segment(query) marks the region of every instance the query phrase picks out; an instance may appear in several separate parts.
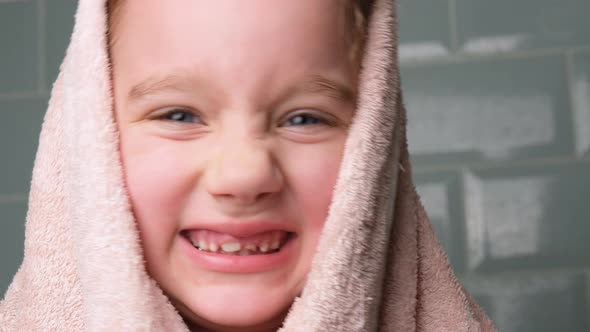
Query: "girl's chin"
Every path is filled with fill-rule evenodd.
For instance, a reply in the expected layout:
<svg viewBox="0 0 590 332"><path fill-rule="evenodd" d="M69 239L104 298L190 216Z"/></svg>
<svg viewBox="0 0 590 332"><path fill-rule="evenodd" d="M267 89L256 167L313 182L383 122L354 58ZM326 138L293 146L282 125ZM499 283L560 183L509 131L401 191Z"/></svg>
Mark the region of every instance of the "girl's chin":
<svg viewBox="0 0 590 332"><path fill-rule="evenodd" d="M275 331L282 323L295 297L286 293L278 294L272 294L268 289L264 291L251 289L247 287L233 286L235 287L218 287L200 292L189 298L184 297L177 298L174 304L186 320L204 328L217 331Z"/></svg>

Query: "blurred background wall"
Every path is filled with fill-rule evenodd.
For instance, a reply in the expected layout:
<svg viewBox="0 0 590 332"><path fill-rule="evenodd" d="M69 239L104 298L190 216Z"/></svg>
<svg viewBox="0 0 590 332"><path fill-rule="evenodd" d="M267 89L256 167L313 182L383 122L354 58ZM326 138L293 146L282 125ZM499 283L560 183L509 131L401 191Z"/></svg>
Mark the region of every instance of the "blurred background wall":
<svg viewBox="0 0 590 332"><path fill-rule="evenodd" d="M398 0L402 80L409 119L409 140L417 186L432 221L458 275L502 331L590 331L590 288L590 101L590 0ZM50 92L71 33L76 0L0 0L0 296L4 293L22 259L27 196L38 135Z"/></svg>

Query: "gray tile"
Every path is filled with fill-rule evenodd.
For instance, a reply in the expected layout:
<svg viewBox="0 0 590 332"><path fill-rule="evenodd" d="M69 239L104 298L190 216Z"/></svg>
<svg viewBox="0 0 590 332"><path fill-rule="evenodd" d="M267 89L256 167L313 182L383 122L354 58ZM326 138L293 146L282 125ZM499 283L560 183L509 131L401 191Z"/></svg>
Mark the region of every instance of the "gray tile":
<svg viewBox="0 0 590 332"><path fill-rule="evenodd" d="M37 90L38 84L38 51L37 28L37 8L36 1L22 1L20 2L10 2L0 3L0 47L3 51L0 51L0 93L5 93L31 91Z"/></svg>
<svg viewBox="0 0 590 332"><path fill-rule="evenodd" d="M414 173L414 178L419 195L439 240L444 248L455 271L460 272L464 269L464 217L462 211L462 197L459 184L459 178L457 174L452 172L432 173L422 173Z"/></svg>
<svg viewBox="0 0 590 332"><path fill-rule="evenodd" d="M46 7L46 52L46 71L47 87L50 88L57 77L59 67L63 60L71 35L73 28L75 11L77 7L77 0L52 0L50 5L49 2Z"/></svg>
<svg viewBox="0 0 590 332"><path fill-rule="evenodd" d="M33 163L38 143L38 139L42 121L46 108L46 99L40 99L22 100L0 101L0 116L2 120L0 122L0 156L3 156L0 162L0 195L26 194L29 190Z"/></svg>
<svg viewBox="0 0 590 332"><path fill-rule="evenodd" d="M413 60L436 57L449 54L450 50L450 36L449 13L448 2L439 0L400 0L397 4L398 10L399 32L399 54L401 61Z"/></svg>
<svg viewBox="0 0 590 332"><path fill-rule="evenodd" d="M586 46L590 45L590 21L587 16L590 11L590 2L586 0L530 0L526 1L502 0L456 0L458 35L463 51L477 53L488 53L532 49L556 48Z"/></svg>
<svg viewBox="0 0 590 332"><path fill-rule="evenodd" d="M492 168L465 173L465 190L466 220L469 268L479 271L489 271L493 272L552 267L564 267L587 266L590 261L590 206L587 201L590 196L590 162L555 163L547 166L536 166L505 168Z"/></svg>
<svg viewBox="0 0 590 332"><path fill-rule="evenodd" d="M408 114L408 129L409 145L413 161L418 166L430 166L434 164L463 163L469 161L493 161L527 159L531 157L565 155L573 154L572 124L564 58L551 56L429 65L402 69L402 82Z"/></svg>
<svg viewBox="0 0 590 332"><path fill-rule="evenodd" d="M590 153L590 54L581 54L574 57L572 72L572 83L571 81L575 126L576 148L577 153L581 155Z"/></svg>
<svg viewBox="0 0 590 332"><path fill-rule="evenodd" d="M504 277L463 280L466 287L488 314L497 326L499 331L508 332L548 332L563 331L582 332L590 330L588 322L588 303L585 294L588 287L583 273L563 273L533 272Z"/></svg>
<svg viewBox="0 0 590 332"><path fill-rule="evenodd" d="M24 242L24 230L27 202L22 202L0 203L0 299L2 299L5 292L13 277L21 263L23 258Z"/></svg>

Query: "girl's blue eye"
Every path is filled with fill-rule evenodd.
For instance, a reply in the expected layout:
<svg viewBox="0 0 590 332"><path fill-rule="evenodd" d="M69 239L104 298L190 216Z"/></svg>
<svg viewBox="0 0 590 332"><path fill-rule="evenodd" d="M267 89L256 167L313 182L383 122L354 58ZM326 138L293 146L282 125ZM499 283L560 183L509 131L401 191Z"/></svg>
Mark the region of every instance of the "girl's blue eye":
<svg viewBox="0 0 590 332"><path fill-rule="evenodd" d="M163 115L163 118L170 121L179 122L190 123L194 123L198 121L196 115L187 111L177 110L172 110Z"/></svg>
<svg viewBox="0 0 590 332"><path fill-rule="evenodd" d="M296 125L311 125L320 123L321 124L328 124L328 121L325 120L321 118L313 116L310 114L299 114L294 116L287 120L287 126Z"/></svg>

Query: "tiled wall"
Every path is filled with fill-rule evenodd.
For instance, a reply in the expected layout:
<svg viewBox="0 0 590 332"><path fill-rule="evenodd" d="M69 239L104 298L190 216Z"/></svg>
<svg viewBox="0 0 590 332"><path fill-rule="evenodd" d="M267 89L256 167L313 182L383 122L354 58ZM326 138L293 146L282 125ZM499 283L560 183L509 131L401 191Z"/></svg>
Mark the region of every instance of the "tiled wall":
<svg viewBox="0 0 590 332"><path fill-rule="evenodd" d="M590 88L590 0L399 0L402 80L409 117L409 136L416 182L432 221L461 279L503 331L589 331L590 266ZM0 1L0 189L0 295L4 292L21 260L27 195L38 134L52 84L69 38L76 0Z"/></svg>
<svg viewBox="0 0 590 332"><path fill-rule="evenodd" d="M402 78L409 118L409 143L414 162L415 178L424 203L458 274L502 331L589 331L590 211L590 18L590 0L399 0Z"/></svg>

